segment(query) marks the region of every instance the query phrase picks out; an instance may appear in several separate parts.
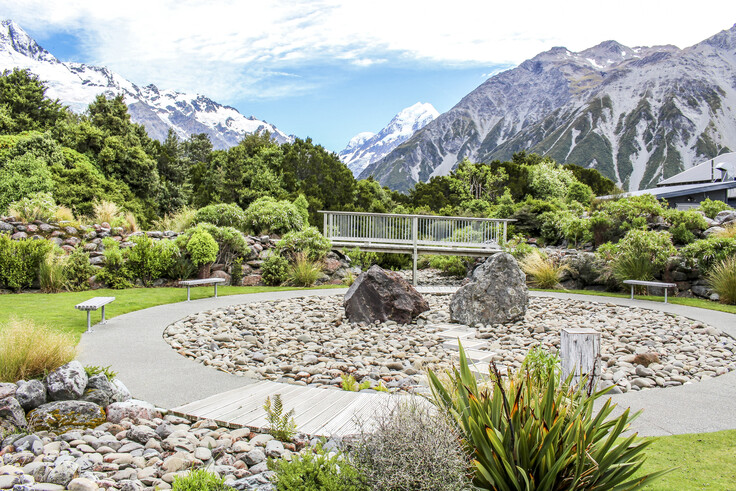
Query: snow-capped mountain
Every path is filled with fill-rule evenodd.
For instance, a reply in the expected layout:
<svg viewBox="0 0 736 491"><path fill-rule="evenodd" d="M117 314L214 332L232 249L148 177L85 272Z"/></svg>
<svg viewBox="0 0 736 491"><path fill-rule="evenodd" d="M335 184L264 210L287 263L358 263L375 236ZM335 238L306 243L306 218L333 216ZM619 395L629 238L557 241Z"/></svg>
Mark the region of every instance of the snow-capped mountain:
<svg viewBox="0 0 736 491"><path fill-rule="evenodd" d="M402 110L390 121L388 125L376 134L365 132L360 133L351 139L345 149L340 152L339 156L356 177L369 165L381 159L412 136L417 131L438 117L439 113L431 104L419 102Z"/></svg>
<svg viewBox="0 0 736 491"><path fill-rule="evenodd" d="M428 181L432 176L448 174L465 157L475 162L509 159L514 153L523 150L547 155L560 162L595 168L625 189L633 190L651 187L659 181L716 155L736 149L736 30L736 26L686 49L669 46L629 48L611 40L577 53L559 47L540 54L514 68L493 76L383 159L368 166L359 176L373 175L383 184L399 190L407 190L417 181Z"/></svg>
<svg viewBox="0 0 736 491"><path fill-rule="evenodd" d="M143 124L151 137L163 140L171 127L183 139L200 132L208 134L215 148L227 148L235 145L247 134L269 131L277 142L283 143L294 139L267 122L242 115L234 108L222 105L202 95L194 95L168 90L160 90L154 85L140 87L106 68L71 62L61 62L39 45L17 24L10 20L0 21L0 70L27 69L38 76L48 87L47 96L69 106L74 112L82 113L99 93L109 97L123 94L133 122Z"/></svg>

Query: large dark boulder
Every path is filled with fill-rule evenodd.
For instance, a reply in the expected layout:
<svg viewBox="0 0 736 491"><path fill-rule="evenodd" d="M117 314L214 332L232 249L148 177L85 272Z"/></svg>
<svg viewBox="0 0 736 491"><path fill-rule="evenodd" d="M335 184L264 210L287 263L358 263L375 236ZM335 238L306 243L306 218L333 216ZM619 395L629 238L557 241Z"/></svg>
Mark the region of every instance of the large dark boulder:
<svg viewBox="0 0 736 491"><path fill-rule="evenodd" d="M25 412L18 402L14 397L6 397L0 400L0 442L4 434L9 434L25 430L27 424Z"/></svg>
<svg viewBox="0 0 736 491"><path fill-rule="evenodd" d="M41 381L33 379L25 383L18 387L15 397L23 408L24 410L29 411L47 402L46 388Z"/></svg>
<svg viewBox="0 0 736 491"><path fill-rule="evenodd" d="M471 282L460 288L453 296L450 303L450 313L452 321L472 326L477 325L502 324L522 319L526 312L528 303L528 292L525 275L514 258L508 253L499 253L490 257L473 272Z"/></svg>
<svg viewBox="0 0 736 491"><path fill-rule="evenodd" d="M102 407L91 402L70 400L52 402L42 405L28 413L28 425L32 432L43 431L48 431L59 434L74 430L94 428L106 422L106 413Z"/></svg>
<svg viewBox="0 0 736 491"><path fill-rule="evenodd" d="M100 373L89 377L87 385L84 394L80 400L92 402L101 406L105 407L114 402L115 390L113 386L105 374Z"/></svg>
<svg viewBox="0 0 736 491"><path fill-rule="evenodd" d="M357 323L361 322L372 323L376 321L383 322L391 320L401 324L406 324L422 312L429 310L429 306L426 300L402 277L397 273L384 270L375 264L356 279L346 294L344 300L344 305L347 318L350 322Z"/></svg>

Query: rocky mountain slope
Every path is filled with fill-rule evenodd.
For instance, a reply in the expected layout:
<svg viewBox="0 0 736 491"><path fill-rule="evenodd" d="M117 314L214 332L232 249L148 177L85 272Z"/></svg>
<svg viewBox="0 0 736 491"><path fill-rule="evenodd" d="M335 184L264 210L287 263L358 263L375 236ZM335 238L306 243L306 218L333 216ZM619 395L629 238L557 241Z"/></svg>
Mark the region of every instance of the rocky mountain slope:
<svg viewBox="0 0 736 491"><path fill-rule="evenodd" d="M56 98L76 112L83 112L98 94L103 94L109 97L123 93L133 121L144 125L152 138L163 139L171 127L182 139L196 133L205 133L209 135L215 148L227 148L237 144L245 134L268 131L281 143L294 139L270 124L252 116L246 117L231 107L222 105L202 95L194 95L168 90L160 90L154 85L140 87L106 68L70 62L61 62L40 46L15 22L8 20L0 22L0 70L10 70L16 67L30 70L48 85L47 96Z"/></svg>
<svg viewBox="0 0 736 491"><path fill-rule="evenodd" d="M514 68L491 77L448 111L419 131L381 160L370 165L361 173L361 177L372 175L385 185L405 191L418 181L428 181L432 176L448 174L464 157L476 162L510 158L514 152L523 150L548 155L559 162L595 168L627 190L643 189L711 157L736 149L736 30L736 26L686 49L669 46L628 48L612 40L577 53L558 47L542 53Z"/></svg>
<svg viewBox="0 0 736 491"><path fill-rule="evenodd" d="M390 121L388 125L376 134L365 132L360 133L351 139L346 148L339 153L341 159L353 173L356 177L369 165L381 159L398 146L407 140L417 131L438 117L439 113L431 104L419 102L402 110Z"/></svg>

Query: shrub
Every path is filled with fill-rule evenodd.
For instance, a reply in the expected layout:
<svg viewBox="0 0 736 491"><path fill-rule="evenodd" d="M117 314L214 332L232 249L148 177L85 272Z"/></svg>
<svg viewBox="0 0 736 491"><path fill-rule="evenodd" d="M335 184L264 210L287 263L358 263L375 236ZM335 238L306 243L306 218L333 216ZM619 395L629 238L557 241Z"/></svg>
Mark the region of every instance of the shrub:
<svg viewBox="0 0 736 491"><path fill-rule="evenodd" d="M117 204L110 201L102 200L93 204L94 217L97 223L106 223L111 224L120 216L120 210Z"/></svg>
<svg viewBox="0 0 736 491"><path fill-rule="evenodd" d="M592 189L587 185L576 180L569 185L565 198L566 202L570 203L574 201L585 206L589 206L594 195Z"/></svg>
<svg viewBox="0 0 736 491"><path fill-rule="evenodd" d="M624 437L630 423L638 414L630 415L629 408L617 417L610 417L615 408L609 399L595 412L595 401L605 395L605 390L588 396L582 382L577 389L569 386L570 378L561 385L557 381L552 367L545 376L534 376L527 365L504 379L495 367L491 364L490 387L480 387L470 370L464 350L461 345L459 367L452 370L449 381L443 383L433 371L428 373L435 404L455 421L474 469L474 485L482 489L563 489L567 490L600 489L635 489L650 483L665 472L658 472L633 478L644 462L644 451L652 440L640 440L637 434ZM546 379L546 383L537 382Z"/></svg>
<svg viewBox="0 0 736 491"><path fill-rule="evenodd" d="M212 236L205 230L198 227L186 243L186 249L194 265L199 266L214 262L217 257L217 253L219 248L217 243Z"/></svg>
<svg viewBox="0 0 736 491"><path fill-rule="evenodd" d="M271 233L281 235L291 231L298 230L307 225L303 220L300 210L294 204L287 201L278 201L270 197L263 197L253 202L246 210L244 223L247 230L255 234Z"/></svg>
<svg viewBox="0 0 736 491"><path fill-rule="evenodd" d="M722 261L717 262L710 270L706 277L709 285L720 297L720 302L728 304L736 304L736 254Z"/></svg>
<svg viewBox="0 0 736 491"><path fill-rule="evenodd" d="M355 466L365 477L365 482L369 489L384 490L430 490L445 491L469 489L469 462L462 449L457 431L444 415L422 401L414 400L399 403L392 409L380 414L369 432L364 430L351 453Z"/></svg>
<svg viewBox="0 0 736 491"><path fill-rule="evenodd" d="M26 197L14 202L9 205L9 214L19 219L28 223L38 220L46 222L50 221L54 216L58 208L51 194L49 193L36 193L36 194Z"/></svg>
<svg viewBox="0 0 736 491"><path fill-rule="evenodd" d="M39 283L42 292L49 293L57 293L63 291L66 286L66 279L65 270L66 256L63 250L57 247L53 247L46 255L44 259L39 266Z"/></svg>
<svg viewBox="0 0 736 491"><path fill-rule="evenodd" d="M21 379L26 380L42 376L74 359L76 355L76 345L74 337L69 334L61 332L23 320L12 320L8 323L0 326L0 382L14 382Z"/></svg>
<svg viewBox="0 0 736 491"><path fill-rule="evenodd" d="M37 277L40 265L45 259L51 246L48 241L28 239L14 241L6 234L0 234L0 282L13 290L18 291L25 287L30 287Z"/></svg>
<svg viewBox="0 0 736 491"><path fill-rule="evenodd" d="M560 288L559 282L562 276L563 272L567 270L567 267L558 265L555 261L537 250L535 250L524 257L518 262L523 272L531 277L531 284L535 287L545 289Z"/></svg>
<svg viewBox="0 0 736 491"><path fill-rule="evenodd" d="M724 202L719 200L712 200L708 198L701 202L696 210L702 211L707 217L713 219L718 213L722 211L731 209L731 207Z"/></svg>
<svg viewBox="0 0 736 491"><path fill-rule="evenodd" d="M540 345L536 345L529 350L525 357L522 365L524 370L532 376L538 384L545 386L549 381L549 377L554 377L555 381L559 381L560 369L560 365L561 361L559 356L555 353L549 352Z"/></svg>
<svg viewBox="0 0 736 491"><path fill-rule="evenodd" d="M369 489L362 482L362 478L359 473L343 455L339 454L330 455L319 443L314 450L295 455L290 462L282 459L274 461L269 461L269 468L275 472L275 479L276 489L280 491L365 491Z"/></svg>
<svg viewBox="0 0 736 491"><path fill-rule="evenodd" d="M736 238L727 238L715 236L711 236L705 239L698 240L688 245L681 249L680 254L692 264L697 263L701 271L705 273L715 264L726 259L731 256L736 255Z"/></svg>
<svg viewBox="0 0 736 491"><path fill-rule="evenodd" d="M115 289L123 289L133 287L130 281L132 278L131 274L125 264L123 253L120 248L119 243L110 237L107 237L102 240L105 260L103 268L97 272L96 279L100 282L104 283L107 287Z"/></svg>
<svg viewBox="0 0 736 491"><path fill-rule="evenodd" d="M243 277L243 273L242 260L241 258L237 258L232 262L231 269L231 285L240 285Z"/></svg>
<svg viewBox="0 0 736 491"><path fill-rule="evenodd" d="M309 204L306 198L302 193L297 198L293 203L299 212L302 218L303 222L305 226L309 224Z"/></svg>
<svg viewBox="0 0 736 491"><path fill-rule="evenodd" d="M179 253L178 247L171 241L166 239L162 240L154 241L146 235L142 235L133 238L132 240L135 244L128 252L127 268L132 273L133 277L141 280L146 286L150 286L154 280L161 277L172 268Z"/></svg>
<svg viewBox="0 0 736 491"><path fill-rule="evenodd" d="M221 478L210 472L204 469L191 470L187 475L181 476L175 476L172 485L172 491L228 491L232 489L225 484L224 478Z"/></svg>
<svg viewBox="0 0 736 491"><path fill-rule="evenodd" d="M263 407L266 413L269 426L269 433L275 438L279 440L288 442L293 438L296 432L296 425L293 417L294 413L294 409L284 413L284 409L280 394L275 394L272 401L270 396L266 398Z"/></svg>
<svg viewBox="0 0 736 491"><path fill-rule="evenodd" d="M341 377L342 380L341 385L342 390L350 392L358 392L362 390L370 388L370 381L367 379L363 380L359 385L356 380L352 374L342 374Z"/></svg>
<svg viewBox="0 0 736 491"><path fill-rule="evenodd" d="M467 273L469 265L469 259L464 257L456 256L448 256L436 255L430 257L429 264L432 268L440 270L447 274L458 277L465 277Z"/></svg>
<svg viewBox="0 0 736 491"><path fill-rule="evenodd" d="M219 227L209 223L205 222L197 225L197 227L189 229L177 237L176 242L181 249L186 249L186 244L192 236L198 230L202 230L208 232L214 239L217 243L218 247L217 255L215 262L223 264L227 266L231 264L234 259L247 257L250 253L250 249L242 232L232 227Z"/></svg>
<svg viewBox="0 0 736 491"><path fill-rule="evenodd" d="M303 252L300 252L295 255L294 262L289 267L287 278L292 285L306 287L312 286L320 277L322 273L321 263L310 260L308 256Z"/></svg>
<svg viewBox="0 0 736 491"><path fill-rule="evenodd" d="M226 204L222 203L211 205L201 208L195 212L191 221L193 225L206 222L218 226L226 226L235 228L245 232L245 220L246 216L244 211L236 204Z"/></svg>
<svg viewBox="0 0 736 491"><path fill-rule="evenodd" d="M289 232L283 236L277 244L277 247L283 256L295 258L298 253L305 253L309 259L314 261L321 260L331 250L331 242L325 237L314 227L308 226L302 230Z"/></svg>
<svg viewBox="0 0 736 491"><path fill-rule="evenodd" d="M670 229L670 234L671 232L673 242L676 244L685 245L691 243L695 240L695 235L687 227L684 223L681 223L676 226Z"/></svg>
<svg viewBox="0 0 736 491"><path fill-rule="evenodd" d="M66 259L64 266L64 275L66 282L66 288L71 291L80 291L89 289L89 278L94 274L95 268L89 264L89 254L80 247L76 247Z"/></svg>
<svg viewBox="0 0 736 491"><path fill-rule="evenodd" d="M262 279L267 285L276 286L281 284L287 280L288 276L288 270L289 264L287 260L278 254L273 253L266 258L261 267Z"/></svg>
<svg viewBox="0 0 736 491"><path fill-rule="evenodd" d="M698 232L709 228L706 221L702 214L694 210L686 210L666 209L663 214L666 221L669 222L671 226L676 227L682 225L686 229L692 232Z"/></svg>
<svg viewBox="0 0 736 491"><path fill-rule="evenodd" d="M535 198L540 199L565 198L572 183L576 181L572 172L553 162L541 162L530 169L530 180L529 185L533 193Z"/></svg>
<svg viewBox="0 0 736 491"><path fill-rule="evenodd" d="M378 254L374 252L361 251L359 247L355 247L354 249L343 249L342 253L350 259L351 265L357 266L363 270L367 270L371 265L378 264L379 260Z"/></svg>

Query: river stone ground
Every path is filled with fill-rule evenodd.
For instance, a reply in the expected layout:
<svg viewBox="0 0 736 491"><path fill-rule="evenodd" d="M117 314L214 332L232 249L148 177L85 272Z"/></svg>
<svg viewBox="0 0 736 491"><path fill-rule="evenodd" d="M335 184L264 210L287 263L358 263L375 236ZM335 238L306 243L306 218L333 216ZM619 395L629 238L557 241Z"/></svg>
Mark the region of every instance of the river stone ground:
<svg viewBox="0 0 736 491"><path fill-rule="evenodd" d="M426 368L445 369L452 365L454 351L442 347L443 340L438 333L448 328L450 295L425 295L431 310L422 314L412 324L400 325L393 322L371 325L346 323L341 296L314 297L247 304L198 313L169 326L164 333L165 340L181 354L218 369L256 379L265 379L296 384L339 388L343 374L352 374L357 381L368 381L373 388L380 383L391 389L423 391L426 381L423 373ZM533 297L524 320L501 326L476 326L476 337L486 341L487 346L481 349L495 353L494 361L511 369L519 367L529 349L540 344L555 353L559 348L560 330L565 327L588 327L602 332L602 380L605 385L615 384L622 392L680 385L723 374L736 368L736 341L716 328L679 316L646 309L564 299Z"/></svg>

